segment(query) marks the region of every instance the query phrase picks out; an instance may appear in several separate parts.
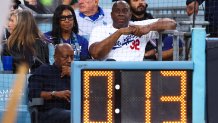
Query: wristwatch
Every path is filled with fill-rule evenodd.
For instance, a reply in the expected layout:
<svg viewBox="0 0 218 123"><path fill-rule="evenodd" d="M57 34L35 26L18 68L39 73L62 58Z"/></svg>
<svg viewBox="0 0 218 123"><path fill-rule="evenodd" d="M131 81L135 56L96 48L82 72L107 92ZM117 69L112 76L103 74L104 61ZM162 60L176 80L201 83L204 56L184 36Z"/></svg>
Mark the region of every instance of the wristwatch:
<svg viewBox="0 0 218 123"><path fill-rule="evenodd" d="M56 91L52 91L51 93L51 97L54 98L55 98L55 95Z"/></svg>

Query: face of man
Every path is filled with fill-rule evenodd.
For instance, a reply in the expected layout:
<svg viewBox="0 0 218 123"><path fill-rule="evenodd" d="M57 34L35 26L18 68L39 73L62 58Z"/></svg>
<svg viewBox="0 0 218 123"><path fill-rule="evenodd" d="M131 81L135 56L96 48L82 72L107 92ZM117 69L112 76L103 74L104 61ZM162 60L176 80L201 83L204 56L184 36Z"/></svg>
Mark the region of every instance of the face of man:
<svg viewBox="0 0 218 123"><path fill-rule="evenodd" d="M74 24L73 15L72 15L71 11L66 9L66 10L63 11L59 21L60 21L60 26L62 31L72 31L72 29L74 25L72 24Z"/></svg>
<svg viewBox="0 0 218 123"><path fill-rule="evenodd" d="M113 22L113 26L118 29L120 28L127 27L130 19L131 19L131 13L130 8L128 4L129 3L127 3L123 1L118 1L113 5L111 15Z"/></svg>
<svg viewBox="0 0 218 123"><path fill-rule="evenodd" d="M97 8L95 7L98 7L98 0L78 0L79 7L79 11L82 13L88 13L93 11Z"/></svg>
<svg viewBox="0 0 218 123"><path fill-rule="evenodd" d="M57 45L57 47L59 49L56 49L55 54L55 64L61 68L63 66L69 66L70 68L71 62L72 60L73 62L74 55L74 51L72 47L68 44L61 44Z"/></svg>
<svg viewBox="0 0 218 123"><path fill-rule="evenodd" d="M146 0L130 0L130 5L132 12L133 13L137 15L141 15L145 13L147 6Z"/></svg>

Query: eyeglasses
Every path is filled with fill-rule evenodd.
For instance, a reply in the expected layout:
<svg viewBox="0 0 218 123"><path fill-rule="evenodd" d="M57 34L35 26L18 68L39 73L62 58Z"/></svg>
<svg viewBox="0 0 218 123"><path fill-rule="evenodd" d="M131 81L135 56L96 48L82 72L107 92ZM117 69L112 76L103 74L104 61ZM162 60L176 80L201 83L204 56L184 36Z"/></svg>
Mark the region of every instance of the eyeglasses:
<svg viewBox="0 0 218 123"><path fill-rule="evenodd" d="M60 17L60 21L66 21L67 20L72 21L73 19L73 15L69 15L67 16L62 16Z"/></svg>

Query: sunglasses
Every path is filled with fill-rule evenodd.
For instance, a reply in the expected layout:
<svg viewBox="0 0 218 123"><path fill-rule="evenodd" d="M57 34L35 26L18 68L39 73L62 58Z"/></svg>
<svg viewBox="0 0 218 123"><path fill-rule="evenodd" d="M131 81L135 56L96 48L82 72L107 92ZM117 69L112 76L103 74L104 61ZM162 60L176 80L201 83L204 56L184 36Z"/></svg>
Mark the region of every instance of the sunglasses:
<svg viewBox="0 0 218 123"><path fill-rule="evenodd" d="M72 21L73 19L73 15L69 15L67 16L62 16L60 17L60 21L66 21L67 20Z"/></svg>

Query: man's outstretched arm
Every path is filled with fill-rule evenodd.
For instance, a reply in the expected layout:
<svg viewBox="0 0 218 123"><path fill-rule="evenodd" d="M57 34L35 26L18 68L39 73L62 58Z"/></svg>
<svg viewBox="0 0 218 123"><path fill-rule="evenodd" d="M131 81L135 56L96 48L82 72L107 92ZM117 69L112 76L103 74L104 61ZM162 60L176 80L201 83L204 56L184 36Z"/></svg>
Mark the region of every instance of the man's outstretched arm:
<svg viewBox="0 0 218 123"><path fill-rule="evenodd" d="M146 34L150 32L151 31L157 31L159 32L165 30L172 30L176 29L176 23L173 19L165 18L161 18L163 19L158 19L158 21L148 24L142 25L130 25L134 27L139 27L139 31L135 31L135 33L132 33L137 36L141 36Z"/></svg>
<svg viewBox="0 0 218 123"><path fill-rule="evenodd" d="M173 19L167 18L161 18L163 19L159 19L157 22L151 23L153 24L148 25L150 29L150 31L159 31L168 30L172 30L176 29L176 23Z"/></svg>

